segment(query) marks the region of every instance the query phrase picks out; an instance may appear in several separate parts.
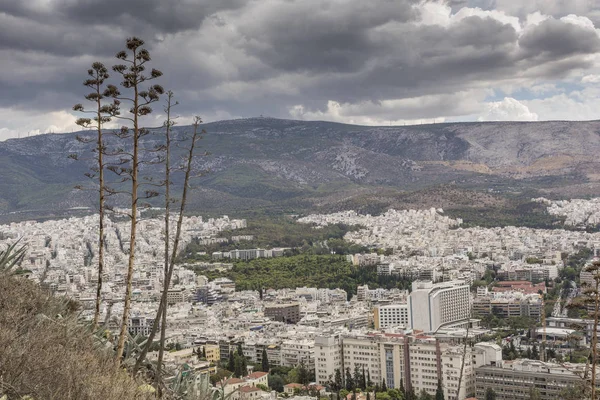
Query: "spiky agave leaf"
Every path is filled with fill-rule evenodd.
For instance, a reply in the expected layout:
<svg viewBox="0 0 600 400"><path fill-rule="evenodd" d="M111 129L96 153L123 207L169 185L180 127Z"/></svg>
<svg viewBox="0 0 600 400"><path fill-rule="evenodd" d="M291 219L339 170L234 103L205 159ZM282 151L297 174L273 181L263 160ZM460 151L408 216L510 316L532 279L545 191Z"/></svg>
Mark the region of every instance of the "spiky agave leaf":
<svg viewBox="0 0 600 400"><path fill-rule="evenodd" d="M0 250L0 274L13 274L13 268L21 263L25 256L26 251L27 247L24 245L17 248L19 241L18 241L13 244L8 246L5 250Z"/></svg>

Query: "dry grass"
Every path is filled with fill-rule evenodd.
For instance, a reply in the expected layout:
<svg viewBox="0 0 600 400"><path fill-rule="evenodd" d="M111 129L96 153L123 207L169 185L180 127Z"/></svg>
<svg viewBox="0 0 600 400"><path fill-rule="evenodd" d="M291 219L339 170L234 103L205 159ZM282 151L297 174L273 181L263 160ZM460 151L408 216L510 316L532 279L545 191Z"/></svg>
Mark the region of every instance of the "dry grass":
<svg viewBox="0 0 600 400"><path fill-rule="evenodd" d="M94 399L111 400L142 399L153 398L138 389L142 383L134 381L125 371L115 371L111 351L101 348L98 342L86 328L76 322L76 303L53 297L43 291L33 283L23 278L13 277L0 274L0 396L7 395L9 399L19 399L25 396L38 400L79 400Z"/></svg>

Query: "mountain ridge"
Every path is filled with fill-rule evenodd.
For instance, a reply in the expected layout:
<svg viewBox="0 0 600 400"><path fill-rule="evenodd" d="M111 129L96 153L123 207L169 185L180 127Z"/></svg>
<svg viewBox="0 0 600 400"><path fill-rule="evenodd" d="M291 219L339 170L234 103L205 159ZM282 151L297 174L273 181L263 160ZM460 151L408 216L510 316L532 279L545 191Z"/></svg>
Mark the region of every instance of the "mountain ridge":
<svg viewBox="0 0 600 400"><path fill-rule="evenodd" d="M450 184L465 190L488 190L522 192L530 189L563 196L581 193L588 195L598 194L600 162L595 155L600 153L600 121L486 122L451 123L404 126L364 126L322 121L305 121L258 117L213 122L201 125L207 132L200 145L212 155L195 159L196 169L212 171L197 182L190 205L193 210L229 211L250 208L282 210L307 210L333 204L329 200L344 194L350 198L380 191L404 193ZM82 131L62 134L45 134L0 142L0 212L5 213L29 209L56 210L74 207L94 207L92 194L74 190L73 186L87 182L83 175L92 162L90 151L95 144L77 142L76 135L93 136L93 132ZM162 140L157 132L143 139L148 148ZM142 173L153 176L160 176L160 168L145 166ZM174 132L181 137L191 130L189 126L176 126ZM74 161L67 156L76 152L84 161Z"/></svg>

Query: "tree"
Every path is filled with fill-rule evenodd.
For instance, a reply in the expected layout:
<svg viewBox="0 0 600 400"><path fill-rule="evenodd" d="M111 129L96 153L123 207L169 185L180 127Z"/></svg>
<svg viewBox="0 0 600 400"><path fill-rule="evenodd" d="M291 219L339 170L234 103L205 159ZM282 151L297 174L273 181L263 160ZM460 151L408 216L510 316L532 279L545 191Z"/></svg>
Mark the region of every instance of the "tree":
<svg viewBox="0 0 600 400"><path fill-rule="evenodd" d="M171 180L170 176L171 172L171 163L170 159L171 153L171 129L174 123L172 122L171 115L172 107L178 103L173 104L173 91L167 91L167 105L165 109L167 117L165 124L166 131L165 134L165 179L164 183L165 187L165 210L164 225L165 229L164 250L164 272L161 302L163 297L165 299L162 309L157 315L161 325L160 337L159 342L161 347L159 352L157 365L158 363L156 382L160 381L161 368L163 357L162 347L165 343L166 335L167 316L168 302L166 301L169 288L170 244L170 221L171 217L170 212L171 198L170 194Z"/></svg>
<svg viewBox="0 0 600 400"><path fill-rule="evenodd" d="M308 370L305 365L303 360L298 367L298 379L300 384L307 385L310 381L310 374L309 370Z"/></svg>
<svg viewBox="0 0 600 400"><path fill-rule="evenodd" d="M176 230L168 264L168 271L165 275L165 281L163 284L163 291L159 305L156 320L166 319L167 295L178 254L184 216L192 168L192 162L197 141L203 137L200 135L206 132L199 129L199 125L202 121L199 117L195 117L193 125L193 133L189 147L187 156L183 161L184 165L183 170L185 174L181 199L179 205L179 210L176 225ZM158 328L157 324L153 324L147 343L142 350L138 358L134 369L134 373L138 370L148 351L151 343L152 343ZM164 344L165 338L166 323L161 324L161 344ZM160 350L159 351L159 360L162 361ZM238 348L241 349L241 342ZM157 373L157 378L161 377ZM167 121L167 126L169 125L169 121Z"/></svg>
<svg viewBox="0 0 600 400"><path fill-rule="evenodd" d="M293 368L288 372L286 377L288 382L293 383L300 383L299 375L298 370L297 368Z"/></svg>
<svg viewBox="0 0 600 400"><path fill-rule="evenodd" d="M592 307L593 319L592 338L590 346L591 356L591 371L590 390L592 399L597 399L596 390L596 374L598 359L598 328L600 317L600 261L596 260L584 268L584 271L592 274L593 280L592 284L586 284L582 285L586 304Z"/></svg>
<svg viewBox="0 0 600 400"><path fill-rule="evenodd" d="M346 375L345 384L346 390L351 391L355 388L355 384L349 367L347 367L346 370Z"/></svg>
<svg viewBox="0 0 600 400"><path fill-rule="evenodd" d="M431 395L424 389L423 388L420 394L418 399L421 400L432 400L434 399L432 395Z"/></svg>
<svg viewBox="0 0 600 400"><path fill-rule="evenodd" d="M76 104L73 108L74 111L93 114L93 118L77 118L76 124L85 128L95 127L97 133L95 153L96 157L97 165L91 168L91 171L85 174L88 178L93 179L98 178L98 195L99 203L98 207L99 215L98 244L98 278L96 288L96 292L95 309L92 324L92 330L96 331L100 314L101 296L101 292L103 283L105 242L104 226L105 220L105 200L106 190L104 176L106 166L104 162L105 148L103 134L103 128L104 124L110 122L111 118L106 114L111 110L110 106L101 104L105 96L104 83L109 77L107 68L101 62L94 62L88 72L89 78L82 83L93 91L85 96L86 99L93 102L95 106L95 110L91 111L86 111L82 104ZM83 138L78 136L77 141L89 143L92 139ZM70 157L77 159L76 154Z"/></svg>
<svg viewBox="0 0 600 400"><path fill-rule="evenodd" d="M234 372L235 370L235 363L234 354L232 350L231 350L229 354L228 365L228 370Z"/></svg>
<svg viewBox="0 0 600 400"><path fill-rule="evenodd" d="M387 387L386 382L384 377L382 380L382 383L381 387L382 391L387 391Z"/></svg>
<svg viewBox="0 0 600 400"><path fill-rule="evenodd" d="M239 376L246 376L248 375L247 362L246 358L244 356L240 356L241 360L241 375Z"/></svg>
<svg viewBox="0 0 600 400"><path fill-rule="evenodd" d="M401 377L399 388L400 393L402 394L403 398L406 397L406 391L404 385L403 380Z"/></svg>
<svg viewBox="0 0 600 400"><path fill-rule="evenodd" d="M340 369L336 368L335 371L335 375L334 379L335 389L336 392L340 391L343 387L343 379L342 374Z"/></svg>
<svg viewBox="0 0 600 400"><path fill-rule="evenodd" d="M485 393L485 400L496 400L497 395L496 395L495 391L491 388L488 388Z"/></svg>
<svg viewBox="0 0 600 400"><path fill-rule="evenodd" d="M361 378L361 389L365 390L367 387L367 380L365 372L365 368L363 364Z"/></svg>
<svg viewBox="0 0 600 400"><path fill-rule="evenodd" d="M284 390L285 380L279 375L275 375L269 374L268 379L268 383L270 388L278 392L282 392Z"/></svg>
<svg viewBox="0 0 600 400"><path fill-rule="evenodd" d="M467 321L467 326L465 335L463 348L462 353L461 365L459 375L457 387L458 398L460 395L465 365L467 357L467 345L469 341L469 332L471 323L470 322L470 308L469 311L469 318Z"/></svg>
<svg viewBox="0 0 600 400"><path fill-rule="evenodd" d="M442 382L441 379L438 379L438 383L435 396L435 400L445 400L444 394L442 386Z"/></svg>
<svg viewBox="0 0 600 400"><path fill-rule="evenodd" d="M161 77L163 73L153 68L150 75L143 74L146 69L145 64L150 61L150 53L143 47L144 41L136 37L126 39L126 50L121 51L115 56L130 65L120 64L116 65L111 69L122 76L121 86L134 92L129 96L123 96L116 86L108 85L105 94L113 98L114 107L110 112L111 116L126 120L132 124L131 129L124 126L117 135L124 140L131 139L133 149L131 153L124 150L119 152L120 160L118 164L107 167L125 181L130 181L131 187L129 193L131 197L130 214L130 230L128 264L125 286L124 304L116 354L116 367L120 366L125 344L131 303L132 283L135 258L138 209L140 198L138 191L140 183L138 177L141 163L140 156L140 139L150 132L146 129L142 128L140 119L150 114L152 110L149 105L154 102L158 101L160 95L164 93L164 89L159 85L153 85L147 90L142 90L142 83ZM120 115L120 104L124 101L130 103L130 111L131 117L124 117ZM158 193L147 190L145 198L155 197Z"/></svg>
<svg viewBox="0 0 600 400"><path fill-rule="evenodd" d="M534 343L532 347L531 358L535 360L539 360L539 352L537 347L535 343Z"/></svg>
<svg viewBox="0 0 600 400"><path fill-rule="evenodd" d="M267 353L266 348L263 348L261 359L261 368L263 372L269 372L270 368L268 357Z"/></svg>
<svg viewBox="0 0 600 400"><path fill-rule="evenodd" d="M540 391L536 388L535 387L531 387L529 393L529 400L541 400L541 395Z"/></svg>
<svg viewBox="0 0 600 400"><path fill-rule="evenodd" d="M244 356L242 342L239 342L237 345L237 354L241 355L239 356Z"/></svg>
<svg viewBox="0 0 600 400"><path fill-rule="evenodd" d="M373 382L372 382L370 374L370 370L367 370L366 386L368 387L372 387L373 386Z"/></svg>
<svg viewBox="0 0 600 400"><path fill-rule="evenodd" d="M361 370L358 364L356 364L354 370L353 379L355 388L358 387L360 387L361 389L365 389L362 386L363 376L361 372Z"/></svg>

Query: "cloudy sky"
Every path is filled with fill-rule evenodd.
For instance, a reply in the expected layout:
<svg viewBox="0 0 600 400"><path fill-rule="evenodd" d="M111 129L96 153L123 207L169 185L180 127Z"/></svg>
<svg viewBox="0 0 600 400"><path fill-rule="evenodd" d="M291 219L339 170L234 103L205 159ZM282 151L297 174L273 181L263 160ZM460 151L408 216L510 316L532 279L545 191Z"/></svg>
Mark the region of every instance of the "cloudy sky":
<svg viewBox="0 0 600 400"><path fill-rule="evenodd" d="M452 121L503 120L600 119L600 0L451 0L441 1L389 0L0 0L0 139L39 133L76 130L71 105L83 101L85 71L95 59L112 65L127 36L136 35L144 39L153 59L153 66L165 74L159 83L175 92L181 104L179 110L183 124L197 114L207 121L263 115L274 117L381 125Z"/></svg>

